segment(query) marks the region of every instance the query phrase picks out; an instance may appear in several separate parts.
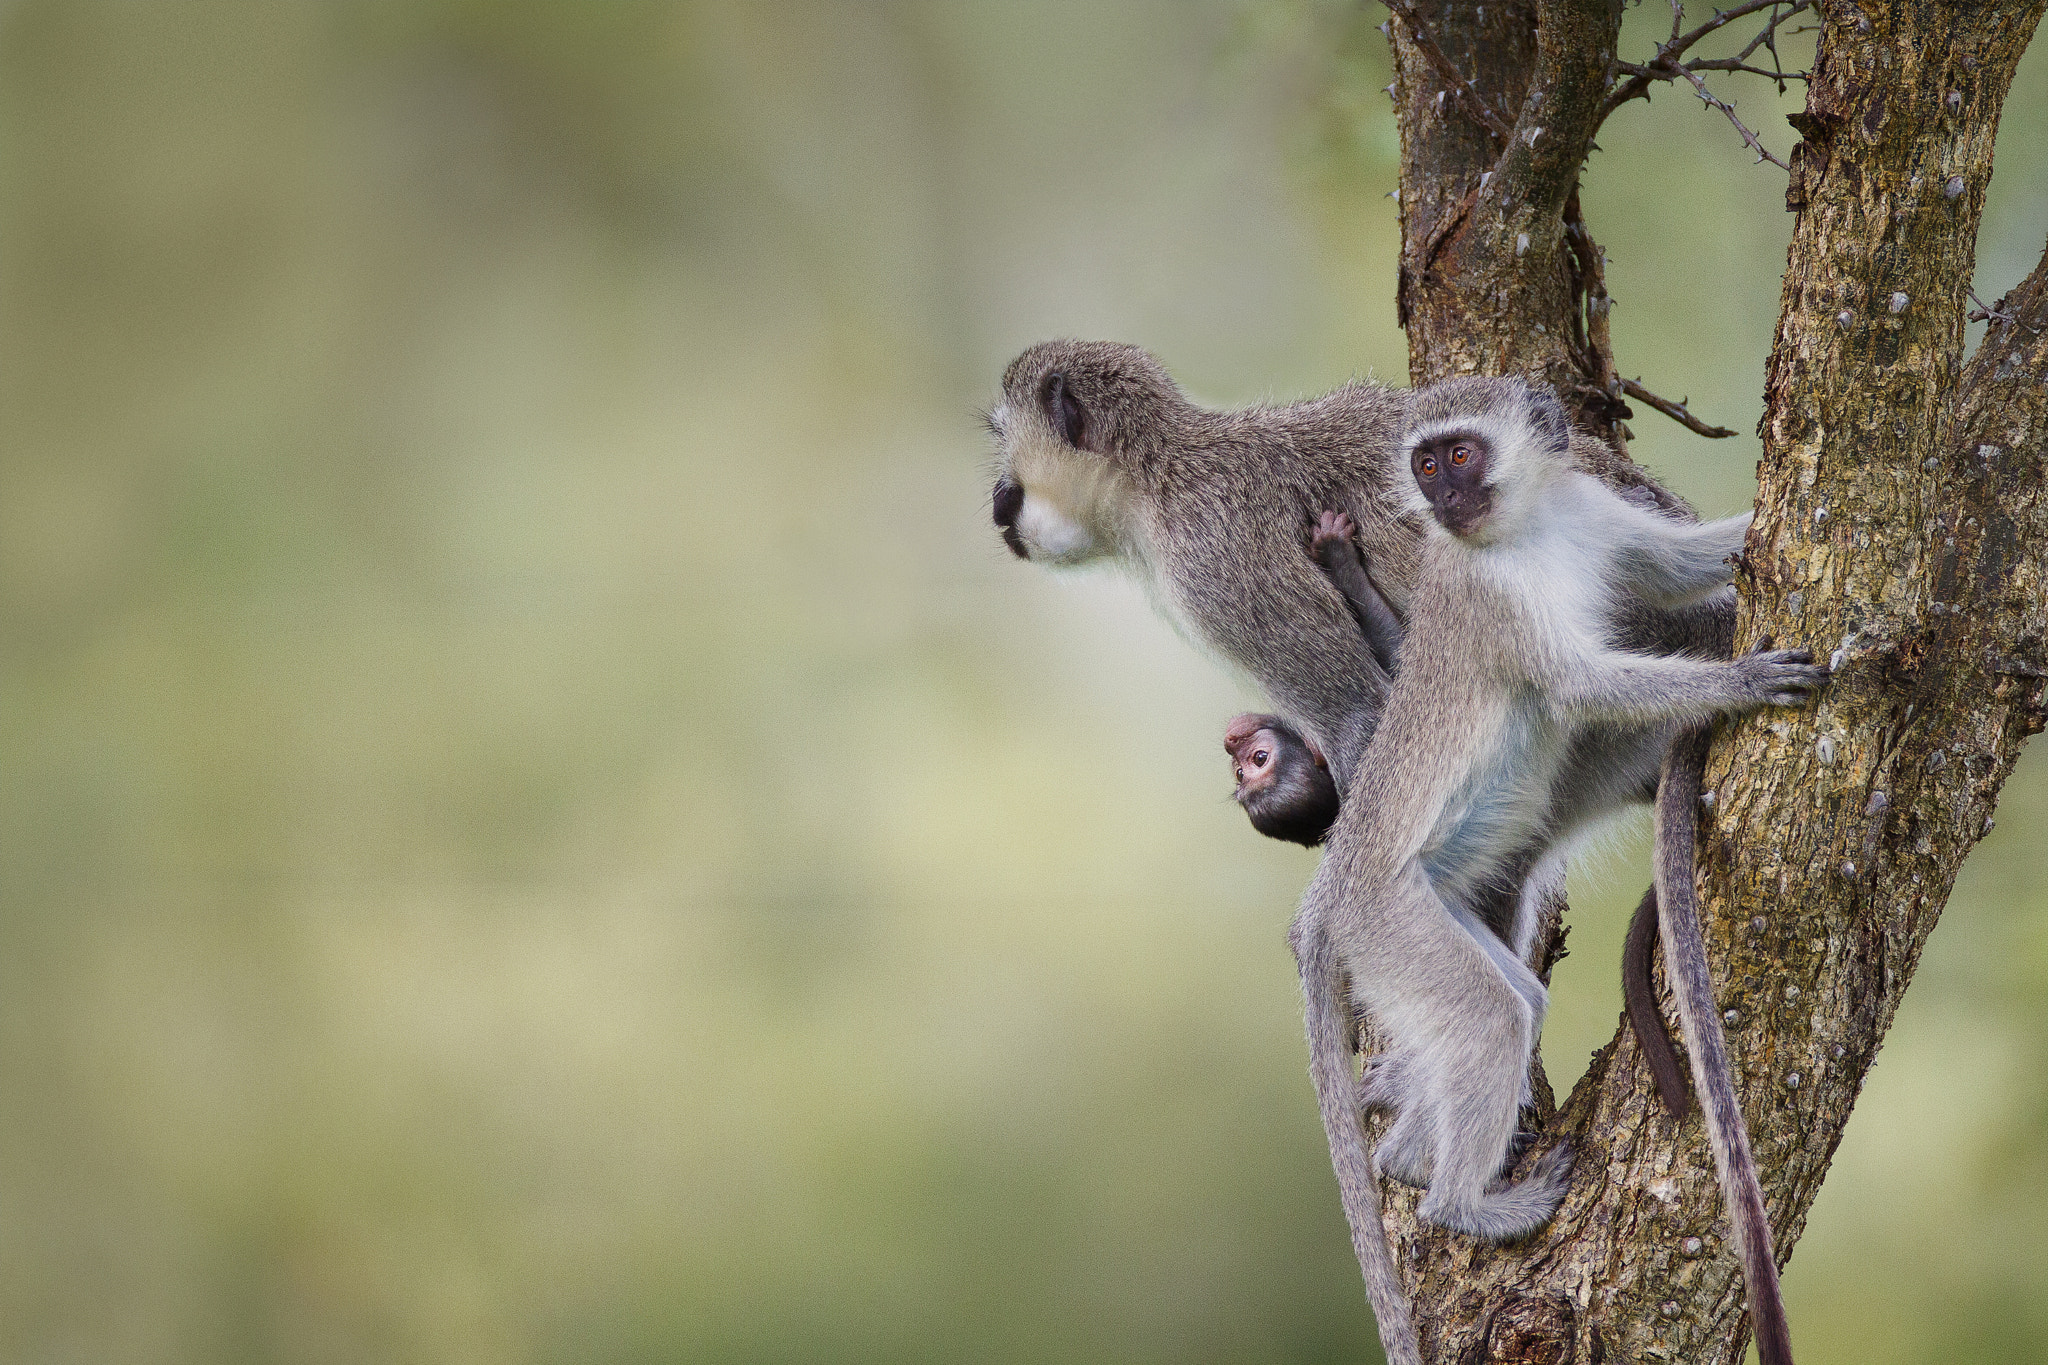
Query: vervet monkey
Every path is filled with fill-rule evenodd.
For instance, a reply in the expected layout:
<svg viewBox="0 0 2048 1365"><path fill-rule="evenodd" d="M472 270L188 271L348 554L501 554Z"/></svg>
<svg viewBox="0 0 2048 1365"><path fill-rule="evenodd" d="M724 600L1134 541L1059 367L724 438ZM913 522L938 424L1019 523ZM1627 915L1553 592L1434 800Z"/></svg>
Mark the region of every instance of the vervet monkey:
<svg viewBox="0 0 2048 1365"><path fill-rule="evenodd" d="M1281 716L1250 713L1233 718L1226 730L1223 744L1232 761L1236 799L1260 834L1313 847L1322 844L1337 813L1340 798L1323 755ZM1658 936L1658 906L1654 886L1638 905L1628 931L1622 963L1623 998L1629 1021L1663 1103L1675 1117L1683 1118L1691 1106L1685 1067L1672 1045L1654 995L1652 964ZM1352 540L1356 527L1343 513L1326 510L1318 515L1308 550L1345 597L1380 668L1391 677L1404 627L1372 584ZM1654 610L1630 600L1616 616L1616 637L1623 646L1653 652L1686 652L1725 658L1731 654L1734 617L1733 591L1723 591L1685 610ZM1479 917L1504 940L1513 940L1521 880L1519 876L1479 910ZM1654 777L1639 797L1646 803L1655 796Z"/></svg>
<svg viewBox="0 0 2048 1365"><path fill-rule="evenodd" d="M1150 584L1163 605L1195 634L1255 676L1308 733L1342 786L1377 721L1386 687L1370 648L1329 581L1300 552L1297 528L1323 508L1348 510L1384 597L1398 610L1412 592L1421 522L1396 506L1387 463L1409 395L1360 382L1305 403L1214 413L1189 403L1153 359L1135 348L1106 343L1054 342L1030 348L1010 366L990 425L1001 446L993 514L1007 544L1020 556L1061 565L1118 559ZM1357 1247L1394 1358L1413 1359L1413 1331L1376 1222L1369 1247ZM1683 506L1597 440L1572 435L1572 458L1641 502L1675 511ZM1695 634L1732 633L1732 602L1716 610L1687 609L1699 619L1672 647L1681 647ZM1348 1057L1351 1037L1346 1017L1317 1055ZM1371 1198L1370 1172L1361 1156L1358 1186Z"/></svg>
<svg viewBox="0 0 2048 1365"><path fill-rule="evenodd" d="M1630 651L1611 644L1618 600L1680 608L1725 588L1749 518L1680 523L1638 507L1572 464L1569 425L1555 397L1516 378L1448 380L1413 394L1400 452L1413 477L1407 506L1431 517L1396 675L1379 725L1361 757L1295 926L1310 1014L1312 1072L1361 1260L1382 1236L1354 1101L1341 990L1375 1017L1389 1041L1368 1077L1368 1097L1397 1113L1373 1157L1385 1172L1428 1187L1419 1216L1491 1241L1523 1237L1551 1218L1569 1180L1567 1149L1545 1152L1519 1183L1493 1184L1508 1159L1547 995L1533 971L1477 920L1476 907L1535 847L1547 861L1597 818L1638 797L1677 733L1722 715L1802 702L1827 674L1803 651L1768 651L1728 661ZM1708 1118L1734 1122L1732 1145L1747 1150L1738 1110L1710 1102ZM1690 901L1659 858L1660 901ZM1750 1285L1753 1300L1775 1300L1775 1270ZM1762 1204L1734 1200L1737 1219L1761 1218ZM1699 1079L1703 1034L1687 1024ZM1715 1132L1717 1157L1732 1139Z"/></svg>

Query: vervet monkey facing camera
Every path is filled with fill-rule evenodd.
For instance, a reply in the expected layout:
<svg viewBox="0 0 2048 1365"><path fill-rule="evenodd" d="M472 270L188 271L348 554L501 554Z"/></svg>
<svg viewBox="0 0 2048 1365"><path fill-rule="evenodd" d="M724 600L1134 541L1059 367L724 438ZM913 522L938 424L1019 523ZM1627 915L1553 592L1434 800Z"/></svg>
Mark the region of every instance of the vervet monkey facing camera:
<svg viewBox="0 0 2048 1365"><path fill-rule="evenodd" d="M1547 1221L1566 1190L1568 1156L1553 1148L1517 1184L1493 1184L1509 1159L1546 995L1532 970L1479 921L1479 908L1506 875L1556 856L1593 822L1637 798L1678 734L1719 716L1803 702L1827 675L1804 651L1767 651L1727 661L1629 651L1611 643L1618 602L1679 609L1725 589L1749 516L1705 524L1677 522L1630 503L1571 463L1569 424L1554 396L1514 378L1448 380L1414 393L1399 451L1414 476L1408 506L1431 517L1395 678L1379 725L1358 763L1296 925L1310 1019L1311 1068L1357 1245L1380 1235L1354 1104L1342 991L1377 1020L1389 1044L1368 1075L1367 1098L1397 1115L1373 1155L1382 1171L1428 1187L1418 1215L1492 1241L1522 1237ZM1765 1360L1790 1361L1760 1198L1729 1190L1738 1243L1765 1249L1744 1259ZM1701 1015L1717 1030L1701 956L1673 967L1678 986L1701 1092L1719 1094L1727 1078L1703 1075ZM1709 1102L1719 1172L1753 1181L1739 1110ZM1682 890L1659 861L1659 895L1691 902L1689 843Z"/></svg>

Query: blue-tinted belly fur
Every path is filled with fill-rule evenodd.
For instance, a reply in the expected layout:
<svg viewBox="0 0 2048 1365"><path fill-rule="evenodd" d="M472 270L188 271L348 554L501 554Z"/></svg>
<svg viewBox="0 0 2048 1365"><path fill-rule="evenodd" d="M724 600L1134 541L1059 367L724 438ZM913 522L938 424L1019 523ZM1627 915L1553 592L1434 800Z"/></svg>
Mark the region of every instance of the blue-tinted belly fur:
<svg viewBox="0 0 2048 1365"><path fill-rule="evenodd" d="M1491 752L1468 773L1448 802L1420 857L1438 893L1447 900L1464 902L1481 890L1488 874L1499 876L1505 855L1526 845L1536 832L1564 749L1558 729L1547 713L1530 699L1515 702Z"/></svg>

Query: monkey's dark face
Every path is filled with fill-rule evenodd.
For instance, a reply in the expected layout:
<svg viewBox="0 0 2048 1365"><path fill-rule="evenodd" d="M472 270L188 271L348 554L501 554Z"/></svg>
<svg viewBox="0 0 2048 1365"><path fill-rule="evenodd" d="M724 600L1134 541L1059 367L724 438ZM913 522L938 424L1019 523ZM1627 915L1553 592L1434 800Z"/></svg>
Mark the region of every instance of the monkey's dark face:
<svg viewBox="0 0 2048 1365"><path fill-rule="evenodd" d="M1484 526L1493 509L1494 495L1487 477L1492 453L1486 439L1471 432L1450 431L1418 443L1411 452L1411 471L1437 522L1453 535L1465 538Z"/></svg>
<svg viewBox="0 0 2048 1365"><path fill-rule="evenodd" d="M1339 804L1337 792L1322 755L1302 736L1278 717L1249 714L1236 717L1227 728L1223 745L1231 757L1236 785L1233 795L1260 834L1313 847L1323 842L1336 816Z"/></svg>

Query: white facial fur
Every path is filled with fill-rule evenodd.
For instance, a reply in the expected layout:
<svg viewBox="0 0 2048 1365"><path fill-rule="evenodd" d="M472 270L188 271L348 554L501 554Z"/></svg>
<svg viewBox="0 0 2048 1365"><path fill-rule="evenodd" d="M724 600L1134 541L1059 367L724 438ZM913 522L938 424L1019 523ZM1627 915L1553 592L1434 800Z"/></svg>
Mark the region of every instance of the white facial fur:
<svg viewBox="0 0 2048 1365"><path fill-rule="evenodd" d="M1085 452L1077 452L1056 437L1037 413L1019 412L1004 403L991 414L990 421L999 434L1005 476L1025 490L1015 528L1033 561L1059 566L1076 566L1130 549L1126 510L1130 505L1128 482L1106 460Z"/></svg>

